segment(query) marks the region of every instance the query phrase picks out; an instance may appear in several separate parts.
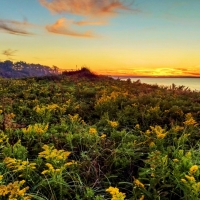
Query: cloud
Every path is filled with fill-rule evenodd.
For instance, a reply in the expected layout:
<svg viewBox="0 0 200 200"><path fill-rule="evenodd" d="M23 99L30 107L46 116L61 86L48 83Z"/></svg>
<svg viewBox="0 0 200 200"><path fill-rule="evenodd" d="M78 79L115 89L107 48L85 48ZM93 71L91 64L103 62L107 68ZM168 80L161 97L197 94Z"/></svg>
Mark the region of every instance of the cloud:
<svg viewBox="0 0 200 200"><path fill-rule="evenodd" d="M50 11L55 14L67 14L78 15L84 18L79 21L72 21L61 18L51 25L47 25L46 28L49 32L59 34L70 36L91 38L96 36L90 31L84 31L84 29L80 29L83 31L76 31L76 29L79 25L79 28L85 26L100 26L108 24L108 18L116 15L121 10L128 10L135 13L140 10L134 9L129 8L134 1L134 0L77 0L38 0L40 4L46 8ZM126 2L130 1L130 4L125 5L125 1ZM94 18L96 20L91 20Z"/></svg>
<svg viewBox="0 0 200 200"><path fill-rule="evenodd" d="M70 36L79 37L84 37L91 38L96 36L90 31L80 32L78 32L73 30L72 31L71 26L76 23L72 20L68 20L64 18L60 18L60 19L55 22L55 23L51 25L47 25L46 28L48 31L53 33L58 34Z"/></svg>
<svg viewBox="0 0 200 200"><path fill-rule="evenodd" d="M9 59L12 59L10 58L16 55L14 54L18 51L16 50L9 49L5 50L1 53Z"/></svg>
<svg viewBox="0 0 200 200"><path fill-rule="evenodd" d="M4 20L0 19L0 30L2 30L10 34L21 35L32 35L31 33L26 31L26 28L31 25L25 21L23 22L22 22L11 20Z"/></svg>
<svg viewBox="0 0 200 200"><path fill-rule="evenodd" d="M187 75L196 76L200 77L200 73L190 72L188 72Z"/></svg>
<svg viewBox="0 0 200 200"><path fill-rule="evenodd" d="M99 26L107 24L108 23L104 22L98 21L100 22L96 21L98 22L88 21L78 21L73 23L79 26Z"/></svg>
<svg viewBox="0 0 200 200"><path fill-rule="evenodd" d="M184 69L184 67L182 70L182 74L188 76L200 76L200 74L197 68L191 69L192 68L188 69ZM193 71L197 70L196 71L196 72Z"/></svg>
<svg viewBox="0 0 200 200"><path fill-rule="evenodd" d="M128 10L128 7L124 5L124 3L119 0L50 0L52 1L46 0L39 0L40 4L42 5L54 13L67 13L85 16L92 15L92 16L109 15L115 14L118 10Z"/></svg>
<svg viewBox="0 0 200 200"><path fill-rule="evenodd" d="M194 72L194 70L185 68L164 68L146 69L127 68L122 68L124 69L112 69L108 70L104 69L97 71L100 73L98 74L103 74L108 75L120 77L138 76L139 77L146 76L150 77L154 76L159 77L159 76L172 77L200 77L200 74L197 69L197 72Z"/></svg>

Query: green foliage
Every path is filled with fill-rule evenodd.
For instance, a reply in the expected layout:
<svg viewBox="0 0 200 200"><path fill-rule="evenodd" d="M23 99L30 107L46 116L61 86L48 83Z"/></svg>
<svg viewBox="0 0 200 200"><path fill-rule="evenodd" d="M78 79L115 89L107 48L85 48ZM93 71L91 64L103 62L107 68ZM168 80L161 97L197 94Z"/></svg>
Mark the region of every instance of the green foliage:
<svg viewBox="0 0 200 200"><path fill-rule="evenodd" d="M30 195L29 199L71 199L84 200L88 199L95 200L113 199L120 200L128 199L133 200L140 199L200 199L200 174L199 170L200 162L199 145L200 137L199 133L200 107L200 93L187 90L182 87L175 87L168 89L136 82L115 80L107 77L98 77L85 68L76 73L66 74L52 78L4 79L0 79L0 94L2 98L0 106L0 198L8 198L1 195L1 187L7 190L14 185L18 190L16 199L25 199L26 195ZM26 194L21 191L22 183Z"/></svg>
<svg viewBox="0 0 200 200"><path fill-rule="evenodd" d="M2 150L3 157L10 157L18 159L26 160L28 152L26 147L22 145L21 146L21 141L16 142L14 145L12 145L8 143L6 144Z"/></svg>

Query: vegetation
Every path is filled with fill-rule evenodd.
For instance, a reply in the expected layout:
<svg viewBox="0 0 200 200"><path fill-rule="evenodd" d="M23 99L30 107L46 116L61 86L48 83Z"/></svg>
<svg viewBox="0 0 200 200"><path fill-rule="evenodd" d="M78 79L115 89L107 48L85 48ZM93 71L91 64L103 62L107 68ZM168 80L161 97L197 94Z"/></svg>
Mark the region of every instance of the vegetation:
<svg viewBox="0 0 200 200"><path fill-rule="evenodd" d="M8 60L7 60L3 62L0 62L0 77L7 78L21 78L26 77L45 76L54 75L58 74L58 67L54 66L51 69L50 67L38 64L29 64L25 62L22 61L13 63L12 61Z"/></svg>
<svg viewBox="0 0 200 200"><path fill-rule="evenodd" d="M63 75L68 76L72 76L76 78L83 78L81 77L90 78L97 79L101 76L97 76L94 72L93 74L87 67L83 67L79 70L73 71L66 71L62 72Z"/></svg>
<svg viewBox="0 0 200 200"><path fill-rule="evenodd" d="M30 199L45 200L62 200L66 199L83 200L120 200L127 199L134 200L143 199L147 200L172 199L196 200L200 198L200 147L199 143L200 137L199 123L200 119L200 93L188 90L183 87L161 88L156 85L141 84L140 81L133 82L116 80L106 77L96 77L85 69L78 73L66 74L57 76L20 79L0 79L0 199L5 200L9 199L26 200Z"/></svg>

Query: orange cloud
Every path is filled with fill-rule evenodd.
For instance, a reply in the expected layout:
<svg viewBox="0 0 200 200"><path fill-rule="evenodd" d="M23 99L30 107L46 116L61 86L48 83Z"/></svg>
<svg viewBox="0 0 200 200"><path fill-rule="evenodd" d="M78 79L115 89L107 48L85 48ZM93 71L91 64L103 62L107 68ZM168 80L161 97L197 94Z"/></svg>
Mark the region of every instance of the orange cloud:
<svg viewBox="0 0 200 200"><path fill-rule="evenodd" d="M26 22L27 21L22 22L11 20L1 20L0 18L0 30L4 30L2 31L6 32L10 34L21 35L32 35L32 33L26 31L26 28L31 25Z"/></svg>
<svg viewBox="0 0 200 200"><path fill-rule="evenodd" d="M64 18L62 18L58 20L52 25L47 25L46 28L48 31L54 33L64 35L78 37L85 37L90 38L94 37L94 34L90 31L83 32L83 33L72 30L71 30L70 26L74 24L73 20L67 20Z"/></svg>
<svg viewBox="0 0 200 200"><path fill-rule="evenodd" d="M146 69L137 69L129 68L126 68L122 69L104 70L98 72L100 73L108 75L117 76L125 76L123 77L132 76L149 76L149 77L153 76L160 77L158 76L173 77L187 77L185 76L192 77L200 77L200 73L199 72L195 72L191 69L183 68L164 68Z"/></svg>
<svg viewBox="0 0 200 200"><path fill-rule="evenodd" d="M80 26L99 26L107 24L104 22L99 22L85 21L78 21L73 23Z"/></svg>
<svg viewBox="0 0 200 200"><path fill-rule="evenodd" d="M40 4L42 5L54 13L68 13L86 16L89 15L97 16L104 15L110 15L115 13L119 10L128 10L128 8L119 0L72 0L50 0L52 1L44 0L39 0Z"/></svg>

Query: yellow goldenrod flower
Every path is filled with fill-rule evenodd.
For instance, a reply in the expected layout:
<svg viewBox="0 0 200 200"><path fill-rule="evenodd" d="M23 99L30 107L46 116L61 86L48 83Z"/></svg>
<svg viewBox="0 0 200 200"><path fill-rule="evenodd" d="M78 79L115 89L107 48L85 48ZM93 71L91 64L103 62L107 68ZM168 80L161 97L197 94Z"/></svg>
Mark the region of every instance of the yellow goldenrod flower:
<svg viewBox="0 0 200 200"><path fill-rule="evenodd" d="M101 137L102 138L106 138L106 134L102 134Z"/></svg>
<svg viewBox="0 0 200 200"><path fill-rule="evenodd" d="M62 173L62 171L66 168L64 166L60 168L55 169L52 164L48 163L44 164L48 167L48 169L41 172L41 174L46 175L44 174L48 174L52 176L52 175L56 175L60 173Z"/></svg>
<svg viewBox="0 0 200 200"><path fill-rule="evenodd" d="M197 123L192 116L192 114L191 113L187 113L185 116L185 121L183 123L187 126L197 126Z"/></svg>
<svg viewBox="0 0 200 200"><path fill-rule="evenodd" d="M144 195L143 195L138 199L140 200L144 200Z"/></svg>
<svg viewBox="0 0 200 200"><path fill-rule="evenodd" d="M179 160L175 158L175 159L172 160L175 162L179 162Z"/></svg>
<svg viewBox="0 0 200 200"><path fill-rule="evenodd" d="M195 182L196 181L194 177L192 176L185 175L185 176L187 179L188 180L192 182Z"/></svg>
<svg viewBox="0 0 200 200"><path fill-rule="evenodd" d="M151 133L151 131L150 130L146 130L145 134L148 135L152 134Z"/></svg>
<svg viewBox="0 0 200 200"><path fill-rule="evenodd" d="M30 125L26 128L22 128L22 133L23 131L24 135L28 136L36 134L37 135L41 135L45 133L46 133L46 132L48 129L49 125L47 124L42 124L36 123L38 124Z"/></svg>
<svg viewBox="0 0 200 200"><path fill-rule="evenodd" d="M114 121L112 121L108 120L109 125L114 128L116 128L118 126L118 122Z"/></svg>
<svg viewBox="0 0 200 200"><path fill-rule="evenodd" d="M154 147L155 145L155 143L154 142L150 142L149 147Z"/></svg>
<svg viewBox="0 0 200 200"><path fill-rule="evenodd" d="M51 165L53 164L48 163L44 164L51 170L52 170L55 168Z"/></svg>
<svg viewBox="0 0 200 200"><path fill-rule="evenodd" d="M34 170L35 168L36 170L36 163L31 163L27 160L28 161L21 161L23 160L7 157L2 161L6 164L6 167L10 169L14 172L23 172L21 173L25 172L29 171L29 172ZM22 176L24 175L19 175Z"/></svg>
<svg viewBox="0 0 200 200"><path fill-rule="evenodd" d="M158 133L157 136L158 139L163 139L166 135L167 134Z"/></svg>
<svg viewBox="0 0 200 200"><path fill-rule="evenodd" d="M10 113L9 115L11 119L15 117L15 114L14 113Z"/></svg>
<svg viewBox="0 0 200 200"><path fill-rule="evenodd" d="M64 162L68 157L71 153L71 152L66 151L62 150L58 150L56 149L52 146L45 145L42 147L44 150L44 151L39 153L39 157L42 157L48 160L51 160L55 162L57 161L58 162Z"/></svg>
<svg viewBox="0 0 200 200"><path fill-rule="evenodd" d="M111 187L111 185L107 190L106 188L106 192L108 192L112 195L114 195L118 193L119 193L119 189L115 187Z"/></svg>
<svg viewBox="0 0 200 200"><path fill-rule="evenodd" d="M76 165L78 163L73 160L70 162L65 163L64 167L65 166Z"/></svg>
<svg viewBox="0 0 200 200"><path fill-rule="evenodd" d="M186 183L188 182L184 179L181 179L181 182Z"/></svg>
<svg viewBox="0 0 200 200"><path fill-rule="evenodd" d="M155 174L153 173L151 173L151 177L155 177Z"/></svg>
<svg viewBox="0 0 200 200"><path fill-rule="evenodd" d="M49 172L49 170L45 170L40 173L43 174L43 175Z"/></svg>
<svg viewBox="0 0 200 200"><path fill-rule="evenodd" d="M77 122L81 122L82 120L82 118L78 115L80 114L76 114L73 116L69 114L68 115L69 117L71 122L73 123Z"/></svg>
<svg viewBox="0 0 200 200"><path fill-rule="evenodd" d="M126 196L125 193L119 192L119 189L115 187L111 187L111 185L107 190L106 188L106 192L108 192L112 195L112 199L110 200L124 200Z"/></svg>
<svg viewBox="0 0 200 200"><path fill-rule="evenodd" d="M92 126L89 130L89 133L92 134L96 134L97 132L96 128L92 128Z"/></svg>
<svg viewBox="0 0 200 200"><path fill-rule="evenodd" d="M171 129L175 132L178 132L183 130L185 128L180 126L176 125L178 126L176 126Z"/></svg>
<svg viewBox="0 0 200 200"><path fill-rule="evenodd" d="M3 175L0 175L0 181L2 181L3 177Z"/></svg>
<svg viewBox="0 0 200 200"><path fill-rule="evenodd" d="M193 165L190 169L190 171L189 169L190 174L194 174L198 169L198 166L197 165Z"/></svg>
<svg viewBox="0 0 200 200"><path fill-rule="evenodd" d="M5 199L14 200L21 199L26 200L30 200L31 198L31 196L30 195L26 195L26 191L30 188L28 187L26 187L22 189L20 189L21 187L25 182L24 180L20 181L15 181L14 183L10 183L7 185L0 185L0 196L4 196L5 198L6 194L8 198Z"/></svg>
<svg viewBox="0 0 200 200"><path fill-rule="evenodd" d="M138 124L136 124L135 127L136 129L140 129L140 125Z"/></svg>
<svg viewBox="0 0 200 200"><path fill-rule="evenodd" d="M0 132L0 144L6 142L8 138L7 135L2 132Z"/></svg>
<svg viewBox="0 0 200 200"><path fill-rule="evenodd" d="M120 192L115 195L111 197L113 198L110 200L124 200L126 196L125 193Z"/></svg>
<svg viewBox="0 0 200 200"><path fill-rule="evenodd" d="M144 184L139 181L139 180L134 178L134 183L137 187L144 188L145 188Z"/></svg>
<svg viewBox="0 0 200 200"><path fill-rule="evenodd" d="M45 150L44 151L39 153L39 157L45 158L47 162L45 165L49 168L44 170L40 173L44 175L47 174L53 177L55 177L58 175L62 175L63 170L65 170L67 166L73 165L78 163L74 161L68 162L66 164L66 161L71 153L71 152L66 151L62 150L58 150L54 148L54 146L43 145L45 146L41 147Z"/></svg>
<svg viewBox="0 0 200 200"><path fill-rule="evenodd" d="M151 130L155 133L158 139L162 139L166 136L168 132L164 131L166 130L161 127L157 125L154 127L150 126Z"/></svg>

